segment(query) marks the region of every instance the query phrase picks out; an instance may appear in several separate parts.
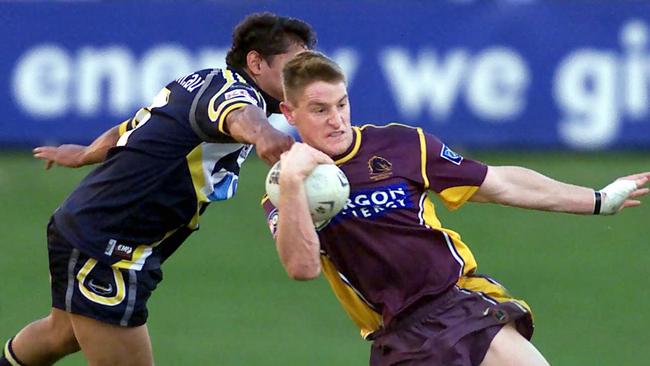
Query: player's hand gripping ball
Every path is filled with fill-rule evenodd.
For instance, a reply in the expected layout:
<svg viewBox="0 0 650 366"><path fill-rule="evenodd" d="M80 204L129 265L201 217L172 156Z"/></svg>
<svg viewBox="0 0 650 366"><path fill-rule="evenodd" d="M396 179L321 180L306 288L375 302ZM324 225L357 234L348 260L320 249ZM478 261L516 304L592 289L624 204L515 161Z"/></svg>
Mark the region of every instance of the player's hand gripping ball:
<svg viewBox="0 0 650 366"><path fill-rule="evenodd" d="M334 217L345 205L349 196L349 185L348 180L343 171L333 164L321 164L316 166L304 182L305 190L310 213L314 223L320 223ZM272 204L278 207L279 203L280 191L279 181L281 165L279 160L271 169L267 175L265 184L266 192Z"/></svg>

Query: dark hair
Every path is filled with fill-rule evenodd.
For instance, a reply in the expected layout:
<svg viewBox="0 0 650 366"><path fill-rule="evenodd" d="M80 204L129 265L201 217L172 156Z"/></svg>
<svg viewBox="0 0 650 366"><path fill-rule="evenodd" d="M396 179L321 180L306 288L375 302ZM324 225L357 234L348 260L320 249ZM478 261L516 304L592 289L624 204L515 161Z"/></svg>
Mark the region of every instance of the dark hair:
<svg viewBox="0 0 650 366"><path fill-rule="evenodd" d="M289 61L286 64L283 69L283 87L285 96L285 100L294 101L297 94L310 84L316 81L322 81L330 83L346 82L345 75L339 65L320 52L312 51L305 51L299 53Z"/></svg>
<svg viewBox="0 0 650 366"><path fill-rule="evenodd" d="M247 63L246 58L248 53L253 50L258 52L267 62L271 62L273 56L286 52L292 43L298 42L303 44L308 49L313 49L316 42L316 35L311 26L302 20L276 15L268 12L251 14L238 24L233 32L232 45L226 57L226 64L231 67L244 68Z"/></svg>

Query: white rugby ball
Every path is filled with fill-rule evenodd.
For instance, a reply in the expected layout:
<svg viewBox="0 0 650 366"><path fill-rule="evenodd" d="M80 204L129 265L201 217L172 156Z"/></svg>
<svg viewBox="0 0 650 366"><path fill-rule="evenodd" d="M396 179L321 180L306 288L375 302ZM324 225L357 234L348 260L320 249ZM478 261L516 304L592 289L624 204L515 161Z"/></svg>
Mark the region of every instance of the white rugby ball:
<svg viewBox="0 0 650 366"><path fill-rule="evenodd" d="M343 171L333 164L321 164L316 166L304 182L305 190L310 212L313 222L319 223L334 217L345 205L349 196L349 182ZM265 186L267 194L271 202L277 207L279 203L280 191L279 181L281 165L279 160L267 174Z"/></svg>

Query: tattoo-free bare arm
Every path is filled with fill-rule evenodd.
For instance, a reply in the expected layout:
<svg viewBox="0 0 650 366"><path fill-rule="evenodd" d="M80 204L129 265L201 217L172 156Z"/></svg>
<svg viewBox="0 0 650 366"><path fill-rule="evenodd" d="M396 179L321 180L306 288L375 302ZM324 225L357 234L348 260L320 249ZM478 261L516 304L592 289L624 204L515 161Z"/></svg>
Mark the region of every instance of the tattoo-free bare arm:
<svg viewBox="0 0 650 366"><path fill-rule="evenodd" d="M489 166L485 180L481 186L470 200L476 202L491 202L516 207L548 211L573 213L578 214L593 214L596 204L596 195L594 189L561 182L553 179L527 168L511 166ZM650 173L642 173L619 179L634 183L627 184L632 188L627 189L625 195L616 199L615 211L605 213L614 213L623 208L637 205L641 202L632 199L648 194L648 188L641 188L647 183ZM603 197L602 200L615 199L610 189L610 198ZM601 191L607 195L607 187Z"/></svg>
<svg viewBox="0 0 650 366"><path fill-rule="evenodd" d="M87 165L98 163L104 160L108 151L111 147L115 146L120 136L119 131L119 126L115 126L105 132L97 138L89 145L64 144L59 146L41 146L33 149L33 157L46 161L45 169L50 169L54 163L61 166L75 168Z"/></svg>
<svg viewBox="0 0 650 366"><path fill-rule="evenodd" d="M321 272L320 251L320 242L310 215L304 187L304 181L316 165L323 163L332 164L333 162L329 157L305 144L297 143L282 157L282 168L280 174L280 188L278 228L276 238L276 247L281 261L289 277L298 280L308 280L317 277Z"/></svg>

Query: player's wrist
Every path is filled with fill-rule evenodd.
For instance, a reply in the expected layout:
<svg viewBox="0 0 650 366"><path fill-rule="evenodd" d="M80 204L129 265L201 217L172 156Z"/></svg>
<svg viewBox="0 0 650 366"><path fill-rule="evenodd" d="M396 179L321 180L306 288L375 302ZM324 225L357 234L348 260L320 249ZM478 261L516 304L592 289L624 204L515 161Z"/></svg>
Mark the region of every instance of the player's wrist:
<svg viewBox="0 0 650 366"><path fill-rule="evenodd" d="M622 179L613 182L600 190L595 192L594 196L595 200L594 209L594 214L601 215L614 215L619 211L632 192L634 192L637 188L636 181ZM600 207L596 207L599 201L600 203ZM600 196L600 200L598 200L598 196Z"/></svg>
<svg viewBox="0 0 650 366"><path fill-rule="evenodd" d="M593 214L596 215L600 215L601 211L602 201L602 194L600 191L594 190L594 207Z"/></svg>

